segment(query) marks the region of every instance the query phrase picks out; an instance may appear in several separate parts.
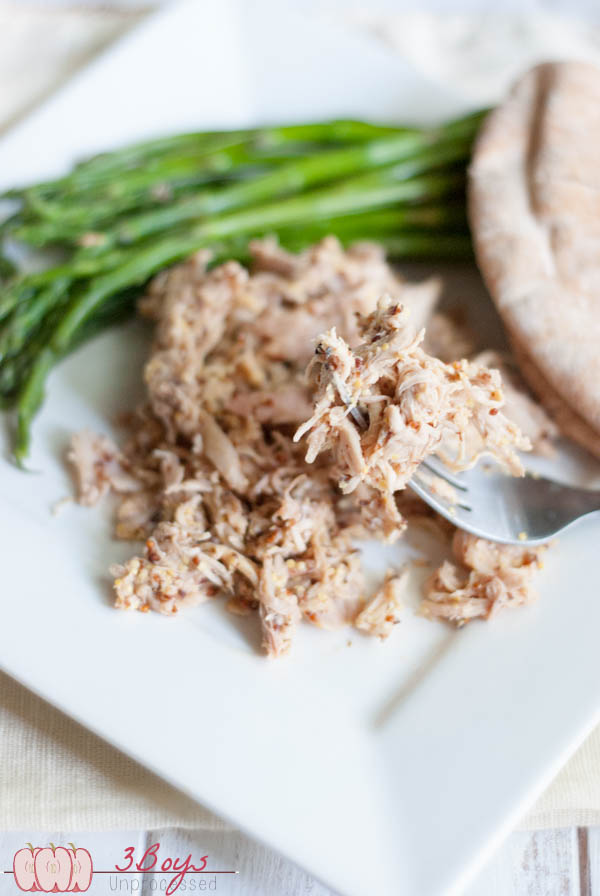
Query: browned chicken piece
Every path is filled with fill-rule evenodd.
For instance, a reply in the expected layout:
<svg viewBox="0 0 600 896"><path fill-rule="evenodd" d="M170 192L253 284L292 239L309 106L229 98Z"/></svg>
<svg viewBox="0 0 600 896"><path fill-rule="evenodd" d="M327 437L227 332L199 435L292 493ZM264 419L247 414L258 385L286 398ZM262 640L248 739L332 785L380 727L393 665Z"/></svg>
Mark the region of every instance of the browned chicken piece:
<svg viewBox="0 0 600 896"><path fill-rule="evenodd" d="M123 466L123 460L117 447L108 437L96 434L88 430L83 430L72 436L67 458L72 468L76 478L77 500L84 506L94 506L111 488L120 493L125 493L139 490L139 483L127 473Z"/></svg>
<svg viewBox="0 0 600 896"><path fill-rule="evenodd" d="M446 503L452 506L457 504L459 499L457 489L445 479L438 475L432 473L424 467L419 470L419 479L428 489L431 494Z"/></svg>
<svg viewBox="0 0 600 896"><path fill-rule="evenodd" d="M146 543L144 557L133 557L128 563L113 566L110 571L115 577L116 606L122 609L153 609L165 614L176 613L181 605L198 603L218 593L234 593L236 574L242 575L255 587L258 582L258 570L254 564L234 549L208 540L205 530L193 524L177 522L160 522ZM190 502L190 516L194 516L195 502Z"/></svg>
<svg viewBox="0 0 600 896"><path fill-rule="evenodd" d="M404 488L419 464L430 454L438 454L453 470L462 470L472 466L483 453L493 455L512 475L522 475L523 470L515 449L529 449L529 443L501 411L503 400L499 373L482 365L464 360L446 364L426 353L421 345L425 332L415 334L401 304L388 297L379 301L376 311L360 321L364 342L353 350L333 328L320 337L309 371L316 394L314 415L296 431L296 441L308 434L306 459L309 464L325 451L332 450L337 464L340 490L347 493L354 491L360 483L365 483L385 494L391 494Z"/></svg>
<svg viewBox="0 0 600 896"><path fill-rule="evenodd" d="M471 357L476 349L477 341L475 335L466 323L456 319L456 317L448 313L435 311L421 326L427 327L423 346L427 352L443 361L448 363L459 359Z"/></svg>
<svg viewBox="0 0 600 896"><path fill-rule="evenodd" d="M525 547L495 544L462 531L457 530L453 539L452 549L457 562L445 561L425 584L421 611L425 616L445 619L460 626L472 619L480 617L487 619L502 609L531 603L537 596L532 586L533 573L541 567L541 556L545 547Z"/></svg>
<svg viewBox="0 0 600 896"><path fill-rule="evenodd" d="M382 586L369 601L356 618L355 623L356 628L368 634L377 636L382 640L387 639L396 625L400 622L400 615L402 608L402 598L406 588L408 572L405 568L399 575L389 570Z"/></svg>
<svg viewBox="0 0 600 896"><path fill-rule="evenodd" d="M543 406L535 400L520 377L516 365L509 355L490 350L479 353L474 360L479 363L498 369L502 377L506 415L517 424L525 436L530 440L533 452L542 456L551 456L555 453L554 443L560 434L558 426L545 410Z"/></svg>
<svg viewBox="0 0 600 896"><path fill-rule="evenodd" d="M260 614L263 636L263 645L270 656L277 657L289 651L295 629L301 618L297 595L288 585L288 568L280 553L266 556L263 562L259 582L258 593Z"/></svg>

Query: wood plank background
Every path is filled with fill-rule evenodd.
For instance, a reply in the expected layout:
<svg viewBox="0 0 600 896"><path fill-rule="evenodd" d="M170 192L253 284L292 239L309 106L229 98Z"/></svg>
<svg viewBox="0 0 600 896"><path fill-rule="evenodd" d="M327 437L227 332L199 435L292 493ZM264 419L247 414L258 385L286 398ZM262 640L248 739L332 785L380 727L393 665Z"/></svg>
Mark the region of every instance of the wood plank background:
<svg viewBox="0 0 600 896"><path fill-rule="evenodd" d="M337 896L334 892L294 865L239 832L231 831L194 831L169 829L149 831L80 832L0 832L0 861L3 870L11 868L14 852L30 841L36 845L74 843L90 850L96 868L111 869L122 860L125 847L135 846L138 860L149 845L159 842L162 857L185 857L191 852L193 857L209 856L207 867L216 870L236 870L236 875L207 875L205 892L215 892L223 896ZM574 828L513 833L466 890L463 896L600 896L600 827ZM95 878L89 891L90 896L112 893L164 893L169 875L160 874L118 878L109 875ZM7 883L13 881L7 874L0 884L0 893L12 892ZM212 876L215 888L207 889ZM133 880L139 880L137 888L130 886ZM420 896L404 893L398 896ZM197 885L194 891L203 892Z"/></svg>

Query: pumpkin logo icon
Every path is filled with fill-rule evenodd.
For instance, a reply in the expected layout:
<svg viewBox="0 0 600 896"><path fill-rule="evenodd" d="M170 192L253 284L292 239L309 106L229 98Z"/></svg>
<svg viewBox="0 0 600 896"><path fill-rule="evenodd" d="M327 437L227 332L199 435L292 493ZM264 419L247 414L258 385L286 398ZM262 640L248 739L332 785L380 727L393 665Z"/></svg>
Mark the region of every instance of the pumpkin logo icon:
<svg viewBox="0 0 600 896"><path fill-rule="evenodd" d="M51 844L47 847L34 847L31 843L16 852L13 861L13 873L16 884L22 891L51 893L84 892L88 890L93 876L93 863L89 850L82 848L76 848L74 844L69 843L69 849Z"/></svg>

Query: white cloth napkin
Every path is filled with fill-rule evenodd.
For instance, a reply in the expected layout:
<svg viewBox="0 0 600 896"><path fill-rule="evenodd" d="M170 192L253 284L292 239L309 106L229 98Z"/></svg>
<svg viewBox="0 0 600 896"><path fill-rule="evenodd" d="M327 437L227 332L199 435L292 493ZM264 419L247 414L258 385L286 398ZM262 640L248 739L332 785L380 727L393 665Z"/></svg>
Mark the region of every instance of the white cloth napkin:
<svg viewBox="0 0 600 896"><path fill-rule="evenodd" d="M0 674L0 830L77 830L226 827L223 822L4 675ZM543 58L574 56L600 61L600 29L542 14L533 18L495 20L489 16L440 18L420 12L377 18L372 14L352 17L355 25L369 27L432 76L454 84L482 104L500 97L514 73ZM36 6L0 1L0 132L51 90L100 47L137 20L141 13L132 9ZM523 828L600 825L600 727L589 737L522 821ZM332 15L333 4L329 2L326 15Z"/></svg>
<svg viewBox="0 0 600 896"><path fill-rule="evenodd" d="M208 811L55 709L0 672L0 830L52 830L83 831L114 829L129 830L150 830L168 827L205 828L228 827Z"/></svg>
<svg viewBox="0 0 600 896"><path fill-rule="evenodd" d="M499 102L511 84L520 74L539 62L578 59L600 64L600 25L589 20L546 11L539 7L533 12L525 6L524 11L499 14L496 7L481 3L479 12L455 13L442 16L426 11L408 11L385 16L368 13L354 15L356 24L370 29L434 82L444 84L455 89L458 95L469 98L475 106L484 106ZM563 2L562 9L566 10L569 4Z"/></svg>

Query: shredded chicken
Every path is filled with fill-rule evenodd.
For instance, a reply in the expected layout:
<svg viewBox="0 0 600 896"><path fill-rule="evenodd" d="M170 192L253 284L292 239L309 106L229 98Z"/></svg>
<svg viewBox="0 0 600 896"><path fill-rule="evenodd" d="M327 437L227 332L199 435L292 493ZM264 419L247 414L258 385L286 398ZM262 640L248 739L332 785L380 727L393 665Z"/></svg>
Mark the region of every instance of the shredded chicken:
<svg viewBox="0 0 600 896"><path fill-rule="evenodd" d="M543 405L536 401L520 374L516 361L508 350L500 351L491 349L477 350L478 343L474 333L459 315L435 311L419 325L427 327L423 346L429 353L446 362L467 358L478 364L499 370L501 376L504 396L504 412L509 419L518 426L524 436L530 440L532 453L541 456L552 457L555 453L555 443L560 435L559 427L546 411Z"/></svg>
<svg viewBox="0 0 600 896"><path fill-rule="evenodd" d="M377 636L383 640L387 639L395 626L400 622L400 614L402 607L402 596L406 588L408 571L404 570L399 575L389 571L382 586L371 599L355 620L355 626L360 630L366 633Z"/></svg>
<svg viewBox="0 0 600 896"><path fill-rule="evenodd" d="M425 616L445 619L460 626L477 617L489 618L502 609L531 603L537 596L531 585L533 574L541 565L542 547L525 547L495 544L457 529L453 539L452 548L457 564L446 560L425 584L421 611Z"/></svg>
<svg viewBox="0 0 600 896"><path fill-rule="evenodd" d="M450 362L464 358L469 358L474 354L477 344L475 335L467 324L456 314L436 312L420 326L426 326L424 347L427 352L445 362Z"/></svg>
<svg viewBox="0 0 600 896"><path fill-rule="evenodd" d="M500 377L497 371L467 360L446 364L426 353L421 346L425 331L415 334L411 328L402 305L388 296L380 300L376 311L361 320L361 332L364 342L354 351L333 328L320 338L310 369L316 391L316 404L313 416L296 431L296 440L308 433L307 463L311 463L325 451L332 449L338 469L340 490L349 494L362 482L388 495L404 488L419 465L429 455L437 452L454 471L469 468L484 452L492 455L514 475L522 475L523 470L515 449L528 450L530 444L500 410L503 403Z"/></svg>
<svg viewBox="0 0 600 896"><path fill-rule="evenodd" d="M445 479L437 475L430 472L423 467L418 470L418 481L427 487L431 494L452 507L457 504L459 499L457 489Z"/></svg>
<svg viewBox="0 0 600 896"><path fill-rule="evenodd" d="M508 354L504 354L489 350L480 353L474 360L478 363L498 369L502 377L506 414L530 440L533 452L542 456L552 456L555 452L554 443L560 434L558 426L547 413L542 405L536 402L519 375L515 363Z"/></svg>
<svg viewBox="0 0 600 896"><path fill-rule="evenodd" d="M120 453L116 445L107 436L95 434L87 429L73 435L68 454L68 460L75 474L79 502L86 506L92 506L112 488L119 492L124 493L138 490L138 483L123 470L120 460Z"/></svg>
<svg viewBox="0 0 600 896"><path fill-rule="evenodd" d="M203 252L154 278L139 310L156 322L154 344L145 371L147 403L129 416L125 441L118 447L104 437L85 432L74 436L70 455L81 503L94 504L110 489L118 496L116 536L145 543L142 552L112 569L117 607L174 615L182 607L221 595L232 613L258 615L265 651L273 657L287 653L301 620L329 629L349 623L385 639L397 621L406 574L390 575L372 599L367 596L356 538L397 539L414 516L432 518L432 512L410 492L397 493L424 454L439 449L448 431L459 440L459 462L470 463L484 448L501 457L514 473L521 471L512 448L525 443L497 410L503 402L497 373L467 362L448 366L427 355L405 324L404 303L420 324L433 308L441 288L437 280L407 285L390 269L380 248L363 242L345 251L330 237L298 256L284 251L271 239L252 244L253 273L233 262L208 270L209 255ZM318 340L313 368L318 387L317 408L305 371ZM353 406L368 425L364 433L348 411ZM310 417L297 433L311 430L306 442L294 441L294 431ZM470 427L477 435L477 446L468 448L465 433Z"/></svg>

